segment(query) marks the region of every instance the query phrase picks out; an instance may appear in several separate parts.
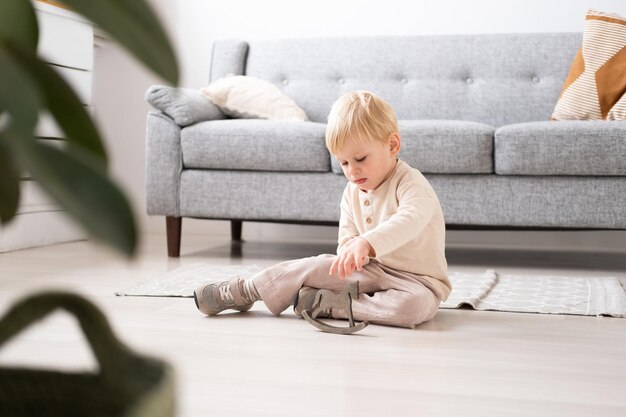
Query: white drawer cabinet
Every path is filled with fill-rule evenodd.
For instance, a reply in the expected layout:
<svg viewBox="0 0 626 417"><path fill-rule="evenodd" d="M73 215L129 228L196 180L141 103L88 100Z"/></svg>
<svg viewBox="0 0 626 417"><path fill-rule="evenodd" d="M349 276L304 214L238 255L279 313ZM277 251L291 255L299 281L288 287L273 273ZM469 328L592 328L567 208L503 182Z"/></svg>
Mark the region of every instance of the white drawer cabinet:
<svg viewBox="0 0 626 417"><path fill-rule="evenodd" d="M81 17L62 8L39 2L35 2L40 30L40 39L38 52L47 62L58 65L90 71L93 69L93 27Z"/></svg>
<svg viewBox="0 0 626 417"><path fill-rule="evenodd" d="M92 104L93 46L93 26L80 16L65 9L34 0L40 31L38 54L67 80L88 110ZM26 177L21 182L21 200L18 214L10 224L0 227L0 252L69 241L84 239L84 233L69 220L65 212L54 204L40 189L37 183ZM42 113L35 134L42 140L54 139L56 145L62 145L63 134L49 114Z"/></svg>
<svg viewBox="0 0 626 417"><path fill-rule="evenodd" d="M64 78L77 94L82 103L87 106L91 104L92 86L92 71L87 71L64 67L57 67L53 66L62 77Z"/></svg>

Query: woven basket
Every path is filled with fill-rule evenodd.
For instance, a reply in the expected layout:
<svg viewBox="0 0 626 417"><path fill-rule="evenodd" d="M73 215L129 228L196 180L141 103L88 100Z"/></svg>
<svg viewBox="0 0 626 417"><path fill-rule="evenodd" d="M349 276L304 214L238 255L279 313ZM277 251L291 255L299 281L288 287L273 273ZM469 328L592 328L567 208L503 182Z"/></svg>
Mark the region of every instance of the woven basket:
<svg viewBox="0 0 626 417"><path fill-rule="evenodd" d="M61 292L49 292L32 296L16 303L0 321L0 348L11 338L34 322L43 318L56 309L65 309L77 318L100 366L98 373L66 373L58 371L39 369L0 367L0 416L22 417L27 416L54 416L111 417L126 416L149 417L169 417L174 415L174 381L172 368L162 361L135 353L117 339L102 312L89 301L78 295Z"/></svg>

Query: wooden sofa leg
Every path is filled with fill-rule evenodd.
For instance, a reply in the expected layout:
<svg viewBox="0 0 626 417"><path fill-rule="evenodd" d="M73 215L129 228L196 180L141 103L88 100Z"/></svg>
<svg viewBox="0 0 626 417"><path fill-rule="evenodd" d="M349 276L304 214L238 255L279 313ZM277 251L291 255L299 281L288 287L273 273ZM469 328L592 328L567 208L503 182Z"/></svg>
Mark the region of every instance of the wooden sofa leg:
<svg viewBox="0 0 626 417"><path fill-rule="evenodd" d="M242 221L240 220L231 220L231 237L232 241L237 242L241 242L242 230Z"/></svg>
<svg viewBox="0 0 626 417"><path fill-rule="evenodd" d="M168 257L180 257L181 228L182 230L182 217L166 216L166 233L167 237Z"/></svg>

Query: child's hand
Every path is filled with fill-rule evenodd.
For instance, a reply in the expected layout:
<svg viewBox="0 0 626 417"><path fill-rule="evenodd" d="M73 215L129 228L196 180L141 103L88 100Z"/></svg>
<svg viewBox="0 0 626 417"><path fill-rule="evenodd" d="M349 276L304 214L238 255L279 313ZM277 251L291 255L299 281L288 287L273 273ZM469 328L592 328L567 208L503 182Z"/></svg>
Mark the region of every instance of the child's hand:
<svg viewBox="0 0 626 417"><path fill-rule="evenodd" d="M348 276L356 269L360 272L363 265L367 263L368 256L372 248L368 241L363 238L357 237L348 241L330 267L329 275L332 275L336 271L342 280L343 279Z"/></svg>

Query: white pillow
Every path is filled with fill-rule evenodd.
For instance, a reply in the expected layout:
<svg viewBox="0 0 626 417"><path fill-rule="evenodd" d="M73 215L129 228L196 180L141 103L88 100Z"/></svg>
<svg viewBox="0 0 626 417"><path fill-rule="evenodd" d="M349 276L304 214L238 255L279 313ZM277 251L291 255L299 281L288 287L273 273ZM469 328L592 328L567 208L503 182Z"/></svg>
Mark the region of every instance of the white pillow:
<svg viewBox="0 0 626 417"><path fill-rule="evenodd" d="M247 76L226 76L201 89L203 94L226 114L232 117L245 118L260 118L274 120L286 120L307 121L308 119L304 111L290 98L274 85L267 81Z"/></svg>

